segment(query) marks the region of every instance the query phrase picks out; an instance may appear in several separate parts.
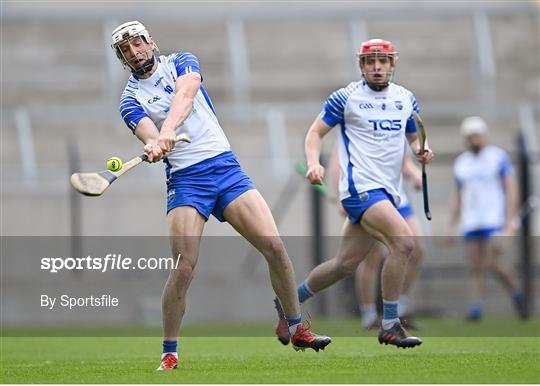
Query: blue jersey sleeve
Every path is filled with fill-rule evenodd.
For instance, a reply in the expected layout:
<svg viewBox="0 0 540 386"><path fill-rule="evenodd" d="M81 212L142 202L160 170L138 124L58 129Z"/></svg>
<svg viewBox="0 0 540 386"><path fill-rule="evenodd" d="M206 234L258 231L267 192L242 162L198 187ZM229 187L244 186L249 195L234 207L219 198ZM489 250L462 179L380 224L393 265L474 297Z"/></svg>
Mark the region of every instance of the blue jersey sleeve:
<svg viewBox="0 0 540 386"><path fill-rule="evenodd" d="M406 123L406 133L414 133L417 131L416 122L415 122L413 114L411 114ZM419 107L415 97L411 92L411 101L413 109L416 113L419 113Z"/></svg>
<svg viewBox="0 0 540 386"><path fill-rule="evenodd" d="M173 59L176 69L178 78L179 77L189 73L195 72L201 74L199 62L196 56L190 53L186 52L181 52L174 55Z"/></svg>
<svg viewBox="0 0 540 386"><path fill-rule="evenodd" d="M339 123L344 123L344 111L346 103L348 99L352 92L356 89L357 85L355 83L351 83L346 87L338 90L334 92L326 99L322 112L320 113L320 117L328 126L333 127Z"/></svg>
<svg viewBox="0 0 540 386"><path fill-rule="evenodd" d="M509 157L506 153L503 153L503 155L501 158L499 168L499 175L501 178L505 178L509 176L514 174L514 170L513 166Z"/></svg>
<svg viewBox="0 0 540 386"><path fill-rule="evenodd" d="M137 126L141 119L148 116L139 101L135 97L128 95L122 95L119 110L122 117L125 123L131 130L134 133Z"/></svg>
<svg viewBox="0 0 540 386"><path fill-rule="evenodd" d="M411 93L411 100L413 108L414 111L418 113L420 112L419 107L419 106L415 97L414 94Z"/></svg>

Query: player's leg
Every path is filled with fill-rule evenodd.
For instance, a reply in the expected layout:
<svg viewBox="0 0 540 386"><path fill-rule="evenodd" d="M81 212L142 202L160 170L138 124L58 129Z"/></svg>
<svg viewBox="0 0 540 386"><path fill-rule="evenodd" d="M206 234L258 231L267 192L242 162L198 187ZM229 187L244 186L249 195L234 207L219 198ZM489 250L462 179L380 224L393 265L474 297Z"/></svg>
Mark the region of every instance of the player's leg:
<svg viewBox="0 0 540 386"><path fill-rule="evenodd" d="M360 261L369 251L374 242L358 225L355 225L347 219L345 222L342 233L343 234L337 256L329 260L322 263L313 269L308 276L297 288L297 296L301 304L316 293L328 287L341 279L354 273ZM287 344L286 336L282 335L283 328L281 326L283 317L280 308L279 300L275 300L277 312L280 320L276 329L276 334L278 338L283 344Z"/></svg>
<svg viewBox="0 0 540 386"><path fill-rule="evenodd" d="M409 294L416 278L418 274L418 271L422 257L423 250L421 245L420 228L418 221L415 217L410 217L406 219L414 237L414 247L405 271L403 284L402 295L405 294L405 295Z"/></svg>
<svg viewBox="0 0 540 386"><path fill-rule="evenodd" d="M353 274L356 270L360 262L364 259L375 244L376 240L367 232L359 224L367 209L382 200L389 200L389 197L383 189L376 189L365 192L360 195L353 195L345 199L341 202L348 216L344 224L342 231L342 236L339 249L337 254L334 258L324 262L313 269L305 280L299 285L298 294L301 303L308 299L316 293L326 288L345 277Z"/></svg>
<svg viewBox="0 0 540 386"><path fill-rule="evenodd" d="M300 285L298 291L299 298L301 303L305 301L315 294L327 288L342 279L354 274L359 264L368 254L376 242L364 229L357 224L353 224L349 218L347 218L342 229L342 236L338 250L335 257L320 264L313 269L305 280Z"/></svg>
<svg viewBox="0 0 540 386"><path fill-rule="evenodd" d="M489 269L495 276L500 283L505 287L511 298L516 311L521 318L526 318L525 309L524 298L516 283L516 279L511 270L503 266L502 259L502 251L496 243L496 240L492 237L490 237L485 244L487 258L486 259L486 264Z"/></svg>
<svg viewBox="0 0 540 386"><path fill-rule="evenodd" d="M294 268L286 252L270 211L263 198L257 190L249 190L230 203L224 211L224 217L233 227L262 253L268 264L272 285L276 293L281 300L286 315L295 315L300 313L300 308L295 293Z"/></svg>
<svg viewBox="0 0 540 386"><path fill-rule="evenodd" d="M190 206L181 206L170 210L168 214L170 241L174 263L174 267L170 272L163 291L162 300L162 309L164 345L161 367L157 370L165 370L176 368L177 356L177 339L178 333L186 307L186 294L194 274L194 269L198 258L200 239L204 228L205 218L194 208Z"/></svg>
<svg viewBox="0 0 540 386"><path fill-rule="evenodd" d="M383 297L388 300L398 302L403 283L404 270L410 259L414 246L414 238L412 232L405 221L399 214L390 201L385 200L376 203L366 211L361 221L362 227L370 234L385 245L389 250L389 255L384 264L382 274L382 283Z"/></svg>
<svg viewBox="0 0 540 386"><path fill-rule="evenodd" d="M470 296L471 302L467 318L470 321L477 321L481 319L482 315L482 304L484 281L484 249L483 245L484 243L481 238L470 235L465 237L467 238L466 246L466 252L469 263L469 267L471 275L470 288Z"/></svg>
<svg viewBox="0 0 540 386"><path fill-rule="evenodd" d="M382 200L373 205L365 212L361 222L362 227L375 238L382 242L389 249L389 254L384 263L381 276L383 303L383 320L379 335L379 342L405 348L413 347L423 342L418 338L409 336L401 325L398 317L397 308L403 282L404 271L414 247L414 238L412 232L406 222L389 200Z"/></svg>
<svg viewBox="0 0 540 386"><path fill-rule="evenodd" d="M377 243L372 249L363 262L359 265L355 274L355 284L356 294L359 304L362 320L362 327L367 330L378 327L377 300L377 279L382 261L386 253L386 249L383 244Z"/></svg>
<svg viewBox="0 0 540 386"><path fill-rule="evenodd" d="M225 155L214 163L215 172L213 185L217 187L218 197L212 210L212 214L219 220L228 222L263 254L268 264L272 286L277 295L281 298L285 309L283 314L287 316L285 331L289 330L296 333L297 340L293 335L293 342L296 348L303 345L318 350L331 342L330 338L317 336L302 326L299 304L296 296L293 266L286 252L271 213L266 203L249 178L242 170L233 153ZM287 335L286 344L290 340Z"/></svg>
<svg viewBox="0 0 540 386"><path fill-rule="evenodd" d="M313 334L301 324L300 308L296 292L296 286L293 266L280 237L272 215L264 199L257 190L252 189L244 192L227 205L223 212L224 218L245 238L258 250L263 254L268 264L272 287L282 304L288 323L292 342L295 347L300 348L310 347L316 350L322 349L331 342L330 338Z"/></svg>
<svg viewBox="0 0 540 386"><path fill-rule="evenodd" d="M503 267L501 261L501 251L495 243L493 238L489 238L484 244L485 251L486 257L486 265L489 270L493 273L500 283L504 286L507 291L511 293L517 289L515 281L510 272Z"/></svg>
<svg viewBox="0 0 540 386"><path fill-rule="evenodd" d="M414 236L414 248L409 261L405 269L403 286L402 291L398 305L398 314L405 328L414 329L418 328L410 314L408 304L409 306L409 297L413 286L418 275L423 252L421 242L421 238L420 225L417 219L413 214L409 216L405 217L406 221Z"/></svg>

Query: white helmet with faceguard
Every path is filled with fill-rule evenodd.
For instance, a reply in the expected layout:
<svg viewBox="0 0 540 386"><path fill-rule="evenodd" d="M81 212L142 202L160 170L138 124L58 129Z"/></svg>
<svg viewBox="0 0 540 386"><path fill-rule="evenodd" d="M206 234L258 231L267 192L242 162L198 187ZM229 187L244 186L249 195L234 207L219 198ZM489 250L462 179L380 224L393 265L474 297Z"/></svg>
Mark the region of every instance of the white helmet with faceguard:
<svg viewBox="0 0 540 386"><path fill-rule="evenodd" d="M155 61L155 56L159 55L159 50L157 46L153 41L148 31L144 25L138 21L131 21L122 24L114 29L111 35L111 39L112 41L111 46L119 60L120 60L124 67L129 69L133 73L137 75L141 75L151 70ZM146 43L152 45L152 52L147 51L146 53L147 59L142 66L136 67L126 59L121 49L121 45L130 42L128 41L139 37L143 38Z"/></svg>
<svg viewBox="0 0 540 386"><path fill-rule="evenodd" d="M476 134L483 135L487 133L488 129L487 123L481 117L475 116L470 117L466 118L462 121L460 129L462 135L466 137L472 135Z"/></svg>
<svg viewBox="0 0 540 386"><path fill-rule="evenodd" d="M363 76L366 82L370 88L376 91L380 91L388 86L393 78L396 63L398 58L398 54L395 50L393 44L389 41L378 39L372 39L362 43L358 55L360 68ZM379 82L373 82L368 79L368 74L365 70L365 64L369 58L387 58L390 62L391 66L391 70L380 74L385 76L385 78Z"/></svg>

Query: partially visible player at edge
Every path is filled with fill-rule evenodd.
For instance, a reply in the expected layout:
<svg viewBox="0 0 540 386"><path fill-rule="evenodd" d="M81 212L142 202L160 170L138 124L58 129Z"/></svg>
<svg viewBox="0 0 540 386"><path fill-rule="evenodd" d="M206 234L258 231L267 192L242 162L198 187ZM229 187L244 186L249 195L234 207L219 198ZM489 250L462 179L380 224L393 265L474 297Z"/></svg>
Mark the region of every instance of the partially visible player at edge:
<svg viewBox="0 0 540 386"><path fill-rule="evenodd" d="M323 110L310 127L305 142L308 171L306 176L312 184L322 184L325 170L319 161L322 138L336 125L340 124L339 149L340 177L339 189L341 202L348 215L342 230L342 239L336 256L314 268L298 289L300 303L354 272L359 263L380 240L388 249L389 253L382 270L383 321L379 331L379 342L404 347L413 347L422 343L421 339L410 336L400 323L398 316L398 302L403 282L404 269L414 249L414 238L411 229L396 208L400 203L399 189L401 185L402 166L406 139L419 162L428 163L433 159L433 154L428 145L422 153L412 112L418 110L416 99L410 91L392 82L398 55L391 42L379 39L373 39L362 43L358 56L363 79L336 91L326 100ZM284 322L281 316L276 332L280 341L288 343L288 334L283 330Z"/></svg>
<svg viewBox="0 0 540 386"><path fill-rule="evenodd" d="M332 342L329 337L315 335L302 324L293 267L284 247L271 213L265 201L240 166L218 121L210 98L201 83L202 78L198 60L192 53L180 52L160 57L158 48L145 27L138 20L119 25L112 33L112 47L124 67L132 72L120 100L120 112L126 124L143 143L149 162L156 162L163 159L166 165L167 187L167 213L173 258L180 258L176 268L171 270L162 295L163 337L163 353L159 370L176 369L178 363L177 338L186 304L186 293L193 276L199 253L199 246L205 223L211 214L222 222L227 221L244 237L266 257L273 289L282 301L292 342L296 349L312 348L317 351ZM190 135L191 144L175 143L175 137L180 131Z"/></svg>
<svg viewBox="0 0 540 386"><path fill-rule="evenodd" d="M457 185L452 194L449 234L454 236L459 220L461 231L464 237L471 275L471 303L467 317L468 321L478 321L483 317L482 302L484 290L484 268L488 267L510 295L518 314L525 319L525 306L523 296L519 290L514 275L500 263L500 252L495 242L495 235L513 236L518 228L517 218L518 190L514 169L507 153L502 149L488 143L487 135L488 126L481 117L473 116L465 119L461 125L461 133L465 139L468 150L459 155L454 162L454 178Z"/></svg>

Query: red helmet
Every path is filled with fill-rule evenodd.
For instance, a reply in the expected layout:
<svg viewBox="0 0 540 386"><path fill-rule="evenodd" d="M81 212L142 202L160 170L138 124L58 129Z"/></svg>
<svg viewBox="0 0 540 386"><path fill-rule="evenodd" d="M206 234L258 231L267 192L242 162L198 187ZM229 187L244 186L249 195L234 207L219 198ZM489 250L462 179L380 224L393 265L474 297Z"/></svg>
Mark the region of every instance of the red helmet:
<svg viewBox="0 0 540 386"><path fill-rule="evenodd" d="M397 53L394 49L393 44L389 41L384 40L380 39L372 39L362 43L359 51L358 55L361 56L374 53L382 53L390 55L393 55L397 57Z"/></svg>

